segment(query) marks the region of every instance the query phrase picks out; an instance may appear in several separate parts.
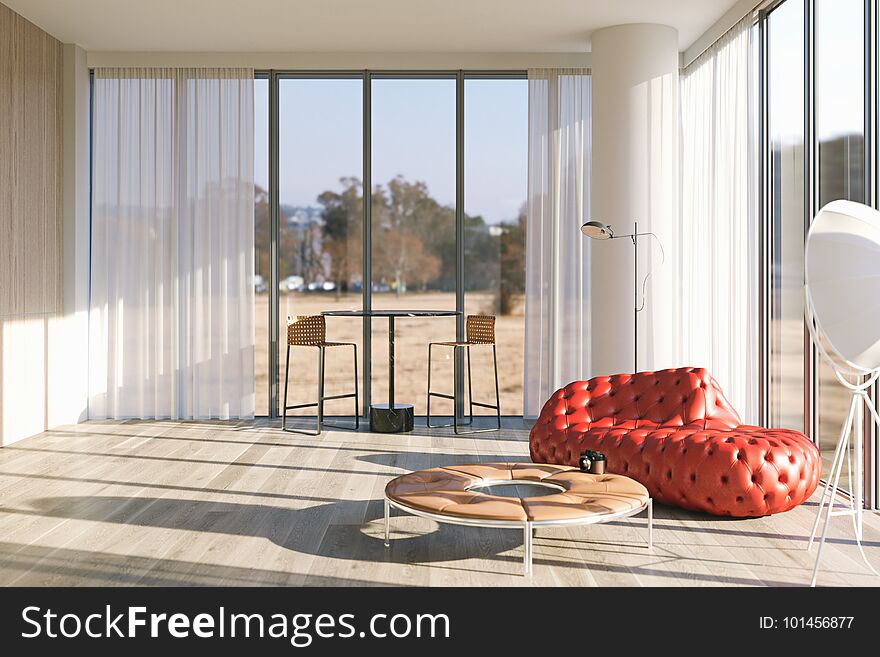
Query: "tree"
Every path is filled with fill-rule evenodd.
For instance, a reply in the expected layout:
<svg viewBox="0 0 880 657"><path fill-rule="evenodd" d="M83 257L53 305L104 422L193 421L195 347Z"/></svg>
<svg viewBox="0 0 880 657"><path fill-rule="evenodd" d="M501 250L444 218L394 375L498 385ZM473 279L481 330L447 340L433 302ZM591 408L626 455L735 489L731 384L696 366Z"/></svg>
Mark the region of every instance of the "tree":
<svg viewBox="0 0 880 657"><path fill-rule="evenodd" d="M465 214L464 225L465 290L470 291L477 291L496 290L499 284L500 277L499 268L499 240L480 215L473 216Z"/></svg>
<svg viewBox="0 0 880 657"><path fill-rule="evenodd" d="M421 290L425 290L428 284L436 278L440 272L441 264L440 260L426 250L424 243L420 238L397 228L387 228L382 230L373 243L373 266L375 271L380 274L380 278L390 281L395 291L399 295L406 290L410 281L419 285Z"/></svg>
<svg viewBox="0 0 880 657"><path fill-rule="evenodd" d="M255 274L263 277L267 284L269 279L269 249L271 233L270 228L270 222L268 192L256 184L254 189L255 199Z"/></svg>
<svg viewBox="0 0 880 657"><path fill-rule="evenodd" d="M426 184L419 181L411 183L398 176L389 182L386 190L379 186L373 190L372 214L375 231L373 237L373 270L375 279L391 282L398 294L402 293L410 282L416 282L423 290L447 272L451 273L454 288L455 256L455 244L454 211L440 205L431 197Z"/></svg>
<svg viewBox="0 0 880 657"><path fill-rule="evenodd" d="M514 308L514 298L524 293L525 285L526 254L525 249L527 210L527 205L523 203L515 223L504 223L500 224L502 230L500 237L500 261L499 314L504 315L512 314Z"/></svg>
<svg viewBox="0 0 880 657"><path fill-rule="evenodd" d="M362 184L359 179L352 177L345 177L340 179L343 190L339 192L325 191L316 199L323 207L322 213L324 244L324 251L330 256L330 277L336 284L337 295L347 290L350 282L359 277L362 267L362 256L361 241L363 210Z"/></svg>

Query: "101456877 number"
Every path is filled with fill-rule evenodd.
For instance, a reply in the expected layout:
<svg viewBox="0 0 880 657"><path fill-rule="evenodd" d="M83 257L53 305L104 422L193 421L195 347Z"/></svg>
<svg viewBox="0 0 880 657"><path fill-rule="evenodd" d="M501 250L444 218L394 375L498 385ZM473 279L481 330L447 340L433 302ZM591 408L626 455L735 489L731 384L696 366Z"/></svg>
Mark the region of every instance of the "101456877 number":
<svg viewBox="0 0 880 657"><path fill-rule="evenodd" d="M854 616L790 616L792 617L782 617L780 627L787 629L849 629L852 627Z"/></svg>

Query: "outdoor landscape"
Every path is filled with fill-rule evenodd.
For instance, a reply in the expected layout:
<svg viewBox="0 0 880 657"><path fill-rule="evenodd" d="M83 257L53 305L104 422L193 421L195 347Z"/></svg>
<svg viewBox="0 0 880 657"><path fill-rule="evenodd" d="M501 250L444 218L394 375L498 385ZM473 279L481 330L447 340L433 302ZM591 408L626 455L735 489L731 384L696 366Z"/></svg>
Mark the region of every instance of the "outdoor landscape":
<svg viewBox="0 0 880 657"><path fill-rule="evenodd" d="M337 189L319 194L316 207L280 207L279 276L279 322L280 350L279 395L283 394L287 316L315 315L327 310L353 310L362 308L363 264L363 187L357 178L341 178ZM456 244L454 208L437 203L424 182L411 182L398 175L385 186L375 185L372 194L372 306L384 309L455 309ZM465 313L495 314L502 413L510 416L522 414L525 250L525 207L513 221L487 224L481 216L464 215ZM447 341L455 339L455 318L405 318L396 321L396 401L414 403L417 415L426 412L427 344L431 341ZM268 301L270 217L267 191L257 187L255 197L256 242L256 413L268 412ZM288 404L311 402L317 395L317 355L313 349L294 348L292 354ZM372 401L386 402L388 394L388 320L381 317L372 319ZM351 349L329 349L326 366L326 395L339 394L351 389L352 367ZM472 348L474 399L494 403L494 382L490 347ZM361 360L364 354L361 318L327 318L328 340L357 343ZM432 375L435 389L451 393L453 376L451 348L437 348ZM351 413L351 399L327 403L327 415ZM432 412L450 413L451 403L438 400L432 403ZM309 408L295 414L313 414ZM480 415L492 412L481 408Z"/></svg>

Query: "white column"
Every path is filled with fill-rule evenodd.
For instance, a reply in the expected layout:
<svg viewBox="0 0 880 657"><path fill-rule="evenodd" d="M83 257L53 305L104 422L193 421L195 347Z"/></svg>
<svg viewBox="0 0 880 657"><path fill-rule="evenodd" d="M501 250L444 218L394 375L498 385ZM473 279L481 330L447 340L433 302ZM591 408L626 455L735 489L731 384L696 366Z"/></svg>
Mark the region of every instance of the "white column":
<svg viewBox="0 0 880 657"><path fill-rule="evenodd" d="M671 288L676 264L678 177L678 37L675 28L652 24L632 24L604 28L592 34L592 80L593 84L591 218L611 225L617 235L631 233L636 220L640 232L654 231L662 242L666 258L662 267L656 241L649 237L639 238L639 301L643 276L651 271L645 308L638 316L638 370L647 370L676 365L675 326L671 310L676 291ZM591 282L592 372L593 376L634 371L634 300L633 247L629 238L591 243Z"/></svg>

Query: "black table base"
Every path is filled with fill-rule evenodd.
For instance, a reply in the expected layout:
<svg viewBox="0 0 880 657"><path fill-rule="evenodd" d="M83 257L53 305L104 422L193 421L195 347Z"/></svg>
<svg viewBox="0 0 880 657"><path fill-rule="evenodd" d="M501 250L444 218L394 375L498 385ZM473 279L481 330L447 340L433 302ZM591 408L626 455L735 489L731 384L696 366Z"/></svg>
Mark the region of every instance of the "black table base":
<svg viewBox="0 0 880 657"><path fill-rule="evenodd" d="M370 406L370 431L378 433L395 433L412 431L414 426L414 408L412 404L404 404L396 403L392 409L388 404L374 404Z"/></svg>

